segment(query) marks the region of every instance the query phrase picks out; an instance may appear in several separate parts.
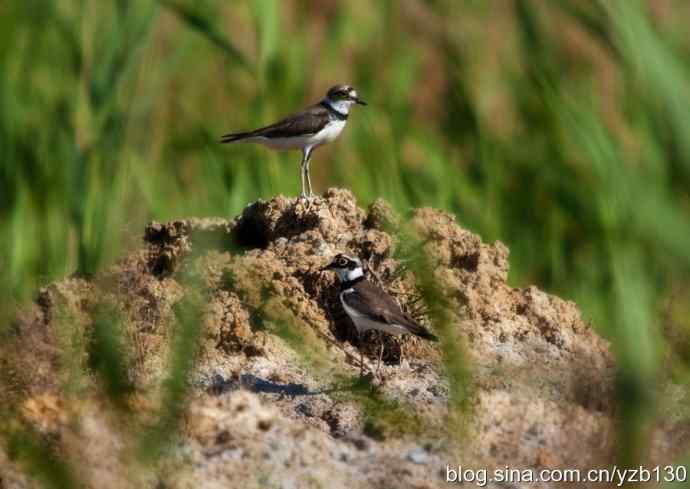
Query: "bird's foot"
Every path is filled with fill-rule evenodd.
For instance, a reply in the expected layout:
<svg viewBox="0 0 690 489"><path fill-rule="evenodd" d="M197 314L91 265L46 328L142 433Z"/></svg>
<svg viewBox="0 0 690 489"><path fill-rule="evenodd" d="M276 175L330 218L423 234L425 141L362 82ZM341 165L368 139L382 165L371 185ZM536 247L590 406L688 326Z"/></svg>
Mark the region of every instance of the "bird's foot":
<svg viewBox="0 0 690 489"><path fill-rule="evenodd" d="M381 386L385 385L389 377L385 372L381 371L377 371L377 372L372 373L373 377L372 382L376 385Z"/></svg>
<svg viewBox="0 0 690 489"><path fill-rule="evenodd" d="M312 207L313 204L318 200L318 196L317 196L313 194L309 194L301 193L298 201L303 202L304 208L306 211L310 211Z"/></svg>
<svg viewBox="0 0 690 489"><path fill-rule="evenodd" d="M304 209L308 211L310 209L312 202L312 198L311 200L310 196L305 193L301 193L298 199L298 203L302 203L304 207Z"/></svg>

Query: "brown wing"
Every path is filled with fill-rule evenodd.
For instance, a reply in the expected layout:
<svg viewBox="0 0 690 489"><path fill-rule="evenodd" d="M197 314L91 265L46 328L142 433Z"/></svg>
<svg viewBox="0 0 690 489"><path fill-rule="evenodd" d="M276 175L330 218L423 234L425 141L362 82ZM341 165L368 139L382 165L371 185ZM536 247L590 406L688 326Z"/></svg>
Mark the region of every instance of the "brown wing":
<svg viewBox="0 0 690 489"><path fill-rule="evenodd" d="M343 294L342 298L348 306L368 316L374 320L388 324L397 324L403 326L408 329L411 333L426 339L437 340L437 338L425 328L404 313L396 302L390 295L367 280L364 280L357 283L353 286L354 292Z"/></svg>
<svg viewBox="0 0 690 489"><path fill-rule="evenodd" d="M301 112L287 117L273 124L250 132L249 136L263 136L273 138L287 137L308 134L316 134L326 126L330 120L329 111L323 106L318 104L310 107Z"/></svg>

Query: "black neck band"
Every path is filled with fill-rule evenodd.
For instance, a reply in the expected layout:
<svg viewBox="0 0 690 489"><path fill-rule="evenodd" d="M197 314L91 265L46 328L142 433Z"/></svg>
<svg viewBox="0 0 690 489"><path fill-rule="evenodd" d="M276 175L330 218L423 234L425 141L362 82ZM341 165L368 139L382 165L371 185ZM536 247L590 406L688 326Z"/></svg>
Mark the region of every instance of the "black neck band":
<svg viewBox="0 0 690 489"><path fill-rule="evenodd" d="M341 290L345 290L350 288L359 282L365 279L364 275L362 275L358 277L351 280L349 280L341 282Z"/></svg>
<svg viewBox="0 0 690 489"><path fill-rule="evenodd" d="M328 110L330 114L334 116L337 120L344 121L348 119L349 115L350 114L340 112L327 102L322 100L321 105L323 106Z"/></svg>

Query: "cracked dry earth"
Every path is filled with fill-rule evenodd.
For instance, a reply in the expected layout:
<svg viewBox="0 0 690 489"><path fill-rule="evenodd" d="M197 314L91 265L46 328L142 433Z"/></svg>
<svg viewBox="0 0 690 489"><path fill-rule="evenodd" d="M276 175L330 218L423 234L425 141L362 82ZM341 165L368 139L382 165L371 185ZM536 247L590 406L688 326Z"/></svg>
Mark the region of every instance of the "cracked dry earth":
<svg viewBox="0 0 690 489"><path fill-rule="evenodd" d="M440 347L414 338L394 339L371 332L363 340L366 365L375 369L380 341L385 347L374 395L391 409L373 415L367 392L351 395L346 382L359 372L357 339L338 302L336 277L318 270L337 252L353 252L365 260L374 277L409 313L422 318L414 275L395 258L403 244L393 231L401 222L382 200L363 211L348 190L330 189L307 210L295 199L280 197L251 204L236 219L192 219L148 225L142 246L92 280L71 277L42 288L34 305L18 317L8 340L0 346L3 380L0 395L20 412L22 421L50 439L55 451L74 463L79 479L89 487L398 488L445 487L446 465L485 468L586 468L604 466L614 461L613 361L607 344L584 322L575 304L530 287L519 289L507 286L508 250L502 243L484 244L478 236L462 228L450 214L428 208L416 209L406 220L435 264L429 272L442 287L450 306L451 333L462 345L469 373L465 380L469 398L460 423L449 423L449 382L443 375ZM90 311L103 300L115 305L123 318L131 364L129 375L136 388L128 403L144 420L153 410L175 326L175 306L190 292L191 286L207 289L202 309L200 346L191 380L191 396L178 436L156 470L137 476L127 451L131 435L111 412L92 375L79 375L89 361L86 347L93 323ZM657 441L648 456L651 461L668 462L687 445L687 438L671 424L655 427ZM7 451L0 448L0 489L34 487L35 482L24 477Z"/></svg>

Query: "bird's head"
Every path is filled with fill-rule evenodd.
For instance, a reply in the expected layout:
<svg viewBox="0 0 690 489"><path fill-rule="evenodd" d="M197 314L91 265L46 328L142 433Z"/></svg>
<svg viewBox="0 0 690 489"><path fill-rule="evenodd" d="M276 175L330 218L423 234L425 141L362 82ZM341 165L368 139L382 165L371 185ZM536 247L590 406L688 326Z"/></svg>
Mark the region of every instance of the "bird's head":
<svg viewBox="0 0 690 489"><path fill-rule="evenodd" d="M357 91L352 86L344 84L336 85L330 88L326 94L325 101L331 105L332 107L341 112L348 113L350 108L353 104L366 105L368 104L359 97Z"/></svg>
<svg viewBox="0 0 690 489"><path fill-rule="evenodd" d="M322 269L322 271L326 271L331 270L335 272L341 282L351 281L363 276L364 274L361 260L356 257L346 255L341 253L335 256L329 264Z"/></svg>

